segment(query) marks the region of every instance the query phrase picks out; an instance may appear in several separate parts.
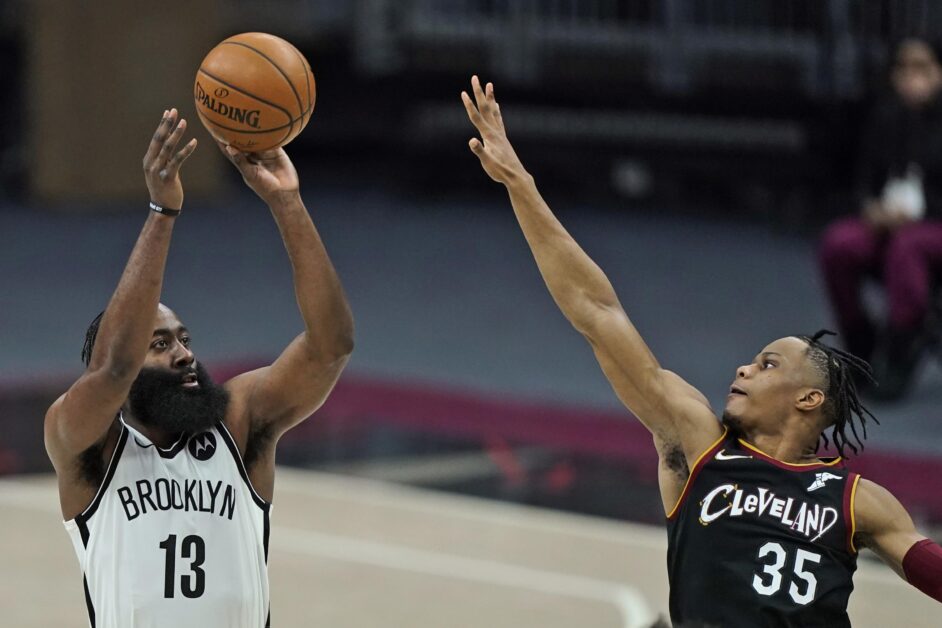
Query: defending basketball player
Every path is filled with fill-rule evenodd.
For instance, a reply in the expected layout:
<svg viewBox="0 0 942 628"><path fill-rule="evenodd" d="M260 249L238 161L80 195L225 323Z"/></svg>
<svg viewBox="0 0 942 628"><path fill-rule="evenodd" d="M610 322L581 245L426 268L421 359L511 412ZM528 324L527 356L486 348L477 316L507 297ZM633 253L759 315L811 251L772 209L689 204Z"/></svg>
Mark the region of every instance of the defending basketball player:
<svg viewBox="0 0 942 628"><path fill-rule="evenodd" d="M651 432L659 458L659 483L669 534L670 615L675 624L700 623L728 627L783 626L850 626L846 611L859 547L869 547L902 577L935 599L942 601L942 548L917 532L908 513L888 491L844 468L840 459L820 459L815 454L827 428L840 455L847 446L858 452L857 421L864 431L869 412L858 402L852 374L870 367L853 356L821 343L820 335L783 337L766 346L750 363L737 368L721 420L717 418L704 396L673 372L662 368L627 316L605 275L577 244L551 212L509 142L491 83L482 88L477 77L472 77L472 96L461 94L468 115L481 137L468 142L488 176L506 187L518 221L552 297L573 326L586 337L617 396Z"/></svg>
<svg viewBox="0 0 942 628"><path fill-rule="evenodd" d="M270 366L239 375L221 385L214 384L194 355L190 332L174 311L159 302L171 236L184 202L179 169L196 148L195 138L179 148L187 124L173 109L165 113L144 157L144 171L152 207L122 276L105 312L90 326L82 356L87 370L49 409L45 421L45 445L57 473L62 512L82 569L91 627L263 627L269 616L267 556L276 444L282 434L317 410L332 389L352 351L353 321L341 284L300 196L297 173L283 149L249 155L221 146L251 189L267 204L282 236L292 266L295 292L305 329Z"/></svg>

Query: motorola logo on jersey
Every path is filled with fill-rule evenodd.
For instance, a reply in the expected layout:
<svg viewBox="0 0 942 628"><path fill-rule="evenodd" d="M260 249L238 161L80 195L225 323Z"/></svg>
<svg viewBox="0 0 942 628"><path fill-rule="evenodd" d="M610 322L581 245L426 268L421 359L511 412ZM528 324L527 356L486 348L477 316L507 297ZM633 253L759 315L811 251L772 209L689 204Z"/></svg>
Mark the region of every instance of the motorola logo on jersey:
<svg viewBox="0 0 942 628"><path fill-rule="evenodd" d="M214 434L210 432L205 432L191 437L188 443L188 449L191 455L198 460L203 461L209 460L214 454L216 450L216 440Z"/></svg>

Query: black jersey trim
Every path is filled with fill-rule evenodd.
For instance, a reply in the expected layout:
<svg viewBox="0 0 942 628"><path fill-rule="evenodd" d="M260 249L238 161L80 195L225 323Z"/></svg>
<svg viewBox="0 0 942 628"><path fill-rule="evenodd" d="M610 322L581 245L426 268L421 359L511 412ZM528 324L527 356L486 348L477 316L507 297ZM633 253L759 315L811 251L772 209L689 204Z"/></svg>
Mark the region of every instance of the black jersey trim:
<svg viewBox="0 0 942 628"><path fill-rule="evenodd" d="M75 518L75 522L79 530L81 538L83 543L83 547L87 548L90 537L90 533L88 529L87 524L85 519L79 516Z"/></svg>
<svg viewBox="0 0 942 628"><path fill-rule="evenodd" d="M145 449L153 447L156 452L163 458L168 459L174 458L186 445L190 435L184 431L172 446L166 449L160 447L151 442L145 443L138 439L137 436L133 436L135 441L138 446ZM126 426L130 429L130 426Z"/></svg>
<svg viewBox="0 0 942 628"><path fill-rule="evenodd" d="M779 460L762 451L755 446L740 438L738 442L752 452L758 454L758 458L786 470L799 471L809 471L824 468L829 468L838 466L842 463L842 458L838 457L827 459L821 459L817 462L809 463L790 463Z"/></svg>
<svg viewBox="0 0 942 628"><path fill-rule="evenodd" d="M861 475L851 472L845 482L843 500L843 506L845 527L847 531L847 546L848 550L852 555L858 553L854 543L854 537L856 530L855 503L858 485Z"/></svg>
<svg viewBox="0 0 942 628"><path fill-rule="evenodd" d="M722 435L709 447L700 454L690 471L682 491L678 499L673 508L667 516L667 520L672 520L677 515L679 510L691 488L694 480L702 468L713 456L726 439L728 433L728 429L724 428Z"/></svg>
<svg viewBox="0 0 942 628"><path fill-rule="evenodd" d="M114 475L122 453L128 439L129 431L122 421L121 429L116 446L109 461L105 476L92 501L85 510L74 518L74 520L82 533L83 543L87 546L88 534L86 522L96 511Z"/></svg>
<svg viewBox="0 0 942 628"><path fill-rule="evenodd" d="M169 449L165 450L153 444L149 445L154 447L157 452L162 458L171 459L180 453L185 447L188 441L189 434L183 433L175 444ZM145 449L148 445L144 445Z"/></svg>
<svg viewBox="0 0 942 628"><path fill-rule="evenodd" d="M263 542L265 561L267 566L269 548L270 526L270 512L268 508L265 508L263 515Z"/></svg>
<svg viewBox="0 0 942 628"><path fill-rule="evenodd" d="M265 561L267 567L269 551L270 525L270 508L265 508L263 514L263 542ZM265 626L265 628L270 628L271 622L270 601Z"/></svg>
<svg viewBox="0 0 942 628"><path fill-rule="evenodd" d="M257 492L249 479L242 457L238 450L237 446L233 437L226 426L221 420L216 423L217 429L230 451L235 461L240 474L247 487L248 487L256 505L266 513L265 522L267 530L268 519L267 514L270 508L270 503L263 499ZM266 552L266 561L267 559L267 532L265 536Z"/></svg>
<svg viewBox="0 0 942 628"><path fill-rule="evenodd" d="M91 628L95 628L96 624L95 612L93 603L90 594L87 582L87 577L83 575L83 582L86 606Z"/></svg>

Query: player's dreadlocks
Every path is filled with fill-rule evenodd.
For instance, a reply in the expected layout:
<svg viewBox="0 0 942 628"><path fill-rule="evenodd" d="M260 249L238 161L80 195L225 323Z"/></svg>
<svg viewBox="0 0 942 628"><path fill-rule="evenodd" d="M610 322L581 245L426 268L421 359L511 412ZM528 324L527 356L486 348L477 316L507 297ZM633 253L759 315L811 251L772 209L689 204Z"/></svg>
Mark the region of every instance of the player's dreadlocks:
<svg viewBox="0 0 942 628"><path fill-rule="evenodd" d="M105 312L103 311L93 319L87 330L83 347L81 354L81 358L86 367L89 366L100 323Z"/></svg>
<svg viewBox="0 0 942 628"><path fill-rule="evenodd" d="M845 456L844 446L848 445L855 455L864 448L863 441L867 436L867 417L879 424L878 420L859 400L855 375L862 376L871 383L875 384L871 367L866 361L852 354L822 343L820 339L826 335L836 335L834 332L824 329L811 336L802 335L796 336L808 344L807 356L825 384L825 401L823 405L823 413L833 427L832 436L834 445L839 455ZM854 420L855 416L862 429L863 439L858 434ZM826 432L821 433L825 448L830 445ZM846 431L849 426L856 444L849 439Z"/></svg>

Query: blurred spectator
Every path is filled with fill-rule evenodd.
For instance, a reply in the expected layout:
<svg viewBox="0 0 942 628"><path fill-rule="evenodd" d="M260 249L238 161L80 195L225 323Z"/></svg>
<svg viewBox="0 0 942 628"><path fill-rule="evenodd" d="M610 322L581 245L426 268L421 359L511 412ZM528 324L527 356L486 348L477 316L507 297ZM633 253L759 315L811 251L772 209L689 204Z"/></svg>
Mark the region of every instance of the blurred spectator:
<svg viewBox="0 0 942 628"><path fill-rule="evenodd" d="M829 296L848 350L873 363L879 386L874 393L889 400L903 396L926 342L926 323L936 286L933 278L942 271L942 99L938 98L942 84L942 48L936 43L914 38L903 40L896 48L890 76L891 94L875 105L864 132L856 184L860 214L835 221L826 230L821 244L820 260ZM881 325L864 306L861 291L866 278L882 283L887 303L887 320Z"/></svg>

